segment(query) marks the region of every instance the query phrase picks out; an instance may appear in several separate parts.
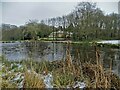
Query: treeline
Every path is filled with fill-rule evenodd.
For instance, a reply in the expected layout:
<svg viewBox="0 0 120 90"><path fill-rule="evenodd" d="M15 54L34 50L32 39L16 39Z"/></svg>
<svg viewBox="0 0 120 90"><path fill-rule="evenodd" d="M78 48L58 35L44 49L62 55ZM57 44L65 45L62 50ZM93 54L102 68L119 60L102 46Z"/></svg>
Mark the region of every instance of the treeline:
<svg viewBox="0 0 120 90"><path fill-rule="evenodd" d="M31 22L31 19L28 23L23 26L18 27L14 25L6 24L2 24L2 40L32 40L30 39L36 40L40 38L48 37L49 35L52 31L52 27L48 26L43 23L39 23L35 20L32 20Z"/></svg>
<svg viewBox="0 0 120 90"><path fill-rule="evenodd" d="M80 2L71 13L65 16L60 17L52 18L46 20L42 20L40 24L36 21L30 21L26 24L24 26L16 27L17 26L3 24L2 28L3 32L3 40L20 40L33 39L35 40L39 38L49 37L50 33L54 32L59 30L64 32L64 34L63 38L66 39L70 38L69 39L77 41L78 40L85 40L102 39L120 39L120 15L115 13L105 15L101 9L97 8L96 3L86 2ZM72 33L72 36L68 37L66 37L67 32ZM55 37L55 35L52 36Z"/></svg>

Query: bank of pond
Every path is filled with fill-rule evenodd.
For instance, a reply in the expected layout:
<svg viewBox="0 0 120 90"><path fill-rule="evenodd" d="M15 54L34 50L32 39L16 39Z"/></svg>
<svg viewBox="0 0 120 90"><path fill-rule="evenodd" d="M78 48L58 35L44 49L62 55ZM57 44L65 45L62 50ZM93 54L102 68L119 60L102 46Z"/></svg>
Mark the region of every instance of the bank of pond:
<svg viewBox="0 0 120 90"><path fill-rule="evenodd" d="M46 40L47 39L43 40L45 39L41 40L28 40L14 41L0 41L0 43L14 43L21 42L19 43L26 42L47 42L60 43L71 43L75 44L73 43L84 44L90 44L97 43L95 44L99 46L103 47L101 46L105 46L118 47L116 48L120 47L120 40L90 40L78 41L64 40L48 40L50 39Z"/></svg>
<svg viewBox="0 0 120 90"><path fill-rule="evenodd" d="M120 87L120 78L113 72L112 71L112 66L111 62L109 68L105 69L101 61L99 61L99 56L97 56L96 57L95 63L87 62L83 63L82 64L80 59L75 61L72 61L69 51L67 51L67 57L65 60L53 61L40 61L40 62L33 60L12 61L9 61L2 57L0 59L2 62L0 74L0 78L2 78L1 83L2 84L0 84L3 89L8 88L49 88L57 88L55 89L64 88L69 88L67 89L74 88L81 88L92 89L96 88L103 89L114 88L112 89L118 90ZM96 54L97 55L97 51Z"/></svg>
<svg viewBox="0 0 120 90"><path fill-rule="evenodd" d="M40 41L33 42L35 41L28 42L30 41L22 42L17 41L15 42L1 43L2 56L0 58L0 62L2 62L0 70L0 77L1 79L0 84L3 89L6 88L54 88L58 89L61 88L85 88L89 90L91 87L91 89L98 88L102 89L107 88L105 89L112 88L118 90L120 87L120 69L119 71L120 65L120 52L119 45L116 47L113 46L118 44L100 43L93 42L87 43L88 42L80 43L76 42L72 43L69 41L62 43L64 42L38 42Z"/></svg>

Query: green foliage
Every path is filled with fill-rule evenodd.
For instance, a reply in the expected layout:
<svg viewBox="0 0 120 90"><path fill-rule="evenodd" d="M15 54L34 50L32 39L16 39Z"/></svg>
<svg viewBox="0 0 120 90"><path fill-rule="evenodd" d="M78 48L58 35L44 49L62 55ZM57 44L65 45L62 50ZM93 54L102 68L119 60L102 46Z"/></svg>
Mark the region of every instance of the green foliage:
<svg viewBox="0 0 120 90"><path fill-rule="evenodd" d="M10 25L10 27L7 26L7 24L3 24L2 33L2 40L8 41L11 40L11 41L16 40L32 40L30 39L36 40L40 38L46 37L50 36L49 35L52 31L51 27L47 26L47 25L35 22L31 22L33 21L29 22L26 24L26 25L18 27L16 25L16 28L12 27L11 26L13 25Z"/></svg>
<svg viewBox="0 0 120 90"><path fill-rule="evenodd" d="M97 8L95 3L87 2L82 2L78 4L74 10L74 11L69 14L65 16L55 18L51 18L47 20L42 20L40 24L37 20L30 20L23 26L18 27L14 25L4 24L2 26L2 36L3 36L2 40L29 40L34 39L32 40L37 40L41 38L48 38L51 33L59 30L64 32L63 38L65 39L63 40L70 39L71 39L75 41L87 40L102 39L120 39L120 17L119 15L114 13L106 15L103 12L103 11L98 8ZM69 36L66 37L66 32L69 32ZM56 38L55 34L54 36L53 34L53 38ZM71 37L70 34L70 33L73 33ZM55 40L57 39L52 39Z"/></svg>

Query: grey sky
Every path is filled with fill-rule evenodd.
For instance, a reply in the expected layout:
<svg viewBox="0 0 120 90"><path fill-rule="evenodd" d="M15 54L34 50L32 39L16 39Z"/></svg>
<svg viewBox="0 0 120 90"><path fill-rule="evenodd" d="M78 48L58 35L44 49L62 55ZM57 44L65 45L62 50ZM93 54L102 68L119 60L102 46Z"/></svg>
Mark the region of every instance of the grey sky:
<svg viewBox="0 0 120 90"><path fill-rule="evenodd" d="M3 2L2 5L2 22L5 23L13 24L18 25L22 25L30 19L35 19L39 20L55 17L65 15L71 12L77 4L77 2ZM118 13L118 3L116 2L101 2L97 3L98 6L99 7L106 13L111 13L113 12Z"/></svg>
<svg viewBox="0 0 120 90"><path fill-rule="evenodd" d="M0 25L2 22L2 3L0 3Z"/></svg>

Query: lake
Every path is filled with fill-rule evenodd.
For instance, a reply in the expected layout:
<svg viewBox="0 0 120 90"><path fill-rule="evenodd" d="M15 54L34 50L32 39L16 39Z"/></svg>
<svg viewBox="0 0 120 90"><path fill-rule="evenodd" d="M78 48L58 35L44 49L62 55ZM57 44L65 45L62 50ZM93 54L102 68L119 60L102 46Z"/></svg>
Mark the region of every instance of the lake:
<svg viewBox="0 0 120 90"><path fill-rule="evenodd" d="M72 44L68 45L67 43L62 43L58 42L54 43L50 42L15 42L13 43L0 43L1 46L0 51L2 50L2 52L1 54L5 56L8 60L21 60L30 59L39 61L44 60L48 60L52 61L57 60L64 60L66 57L66 52L68 48L68 46L71 54L72 61L73 60L80 60L82 62L96 62L95 59L95 49L94 47L89 45L89 44L84 45L80 44ZM113 63L113 72L120 76L120 50L115 48L105 47L99 47L100 58L103 62L104 67L109 68L110 63L111 59Z"/></svg>
<svg viewBox="0 0 120 90"><path fill-rule="evenodd" d="M110 44L120 44L120 40L104 40L97 42L97 43Z"/></svg>

